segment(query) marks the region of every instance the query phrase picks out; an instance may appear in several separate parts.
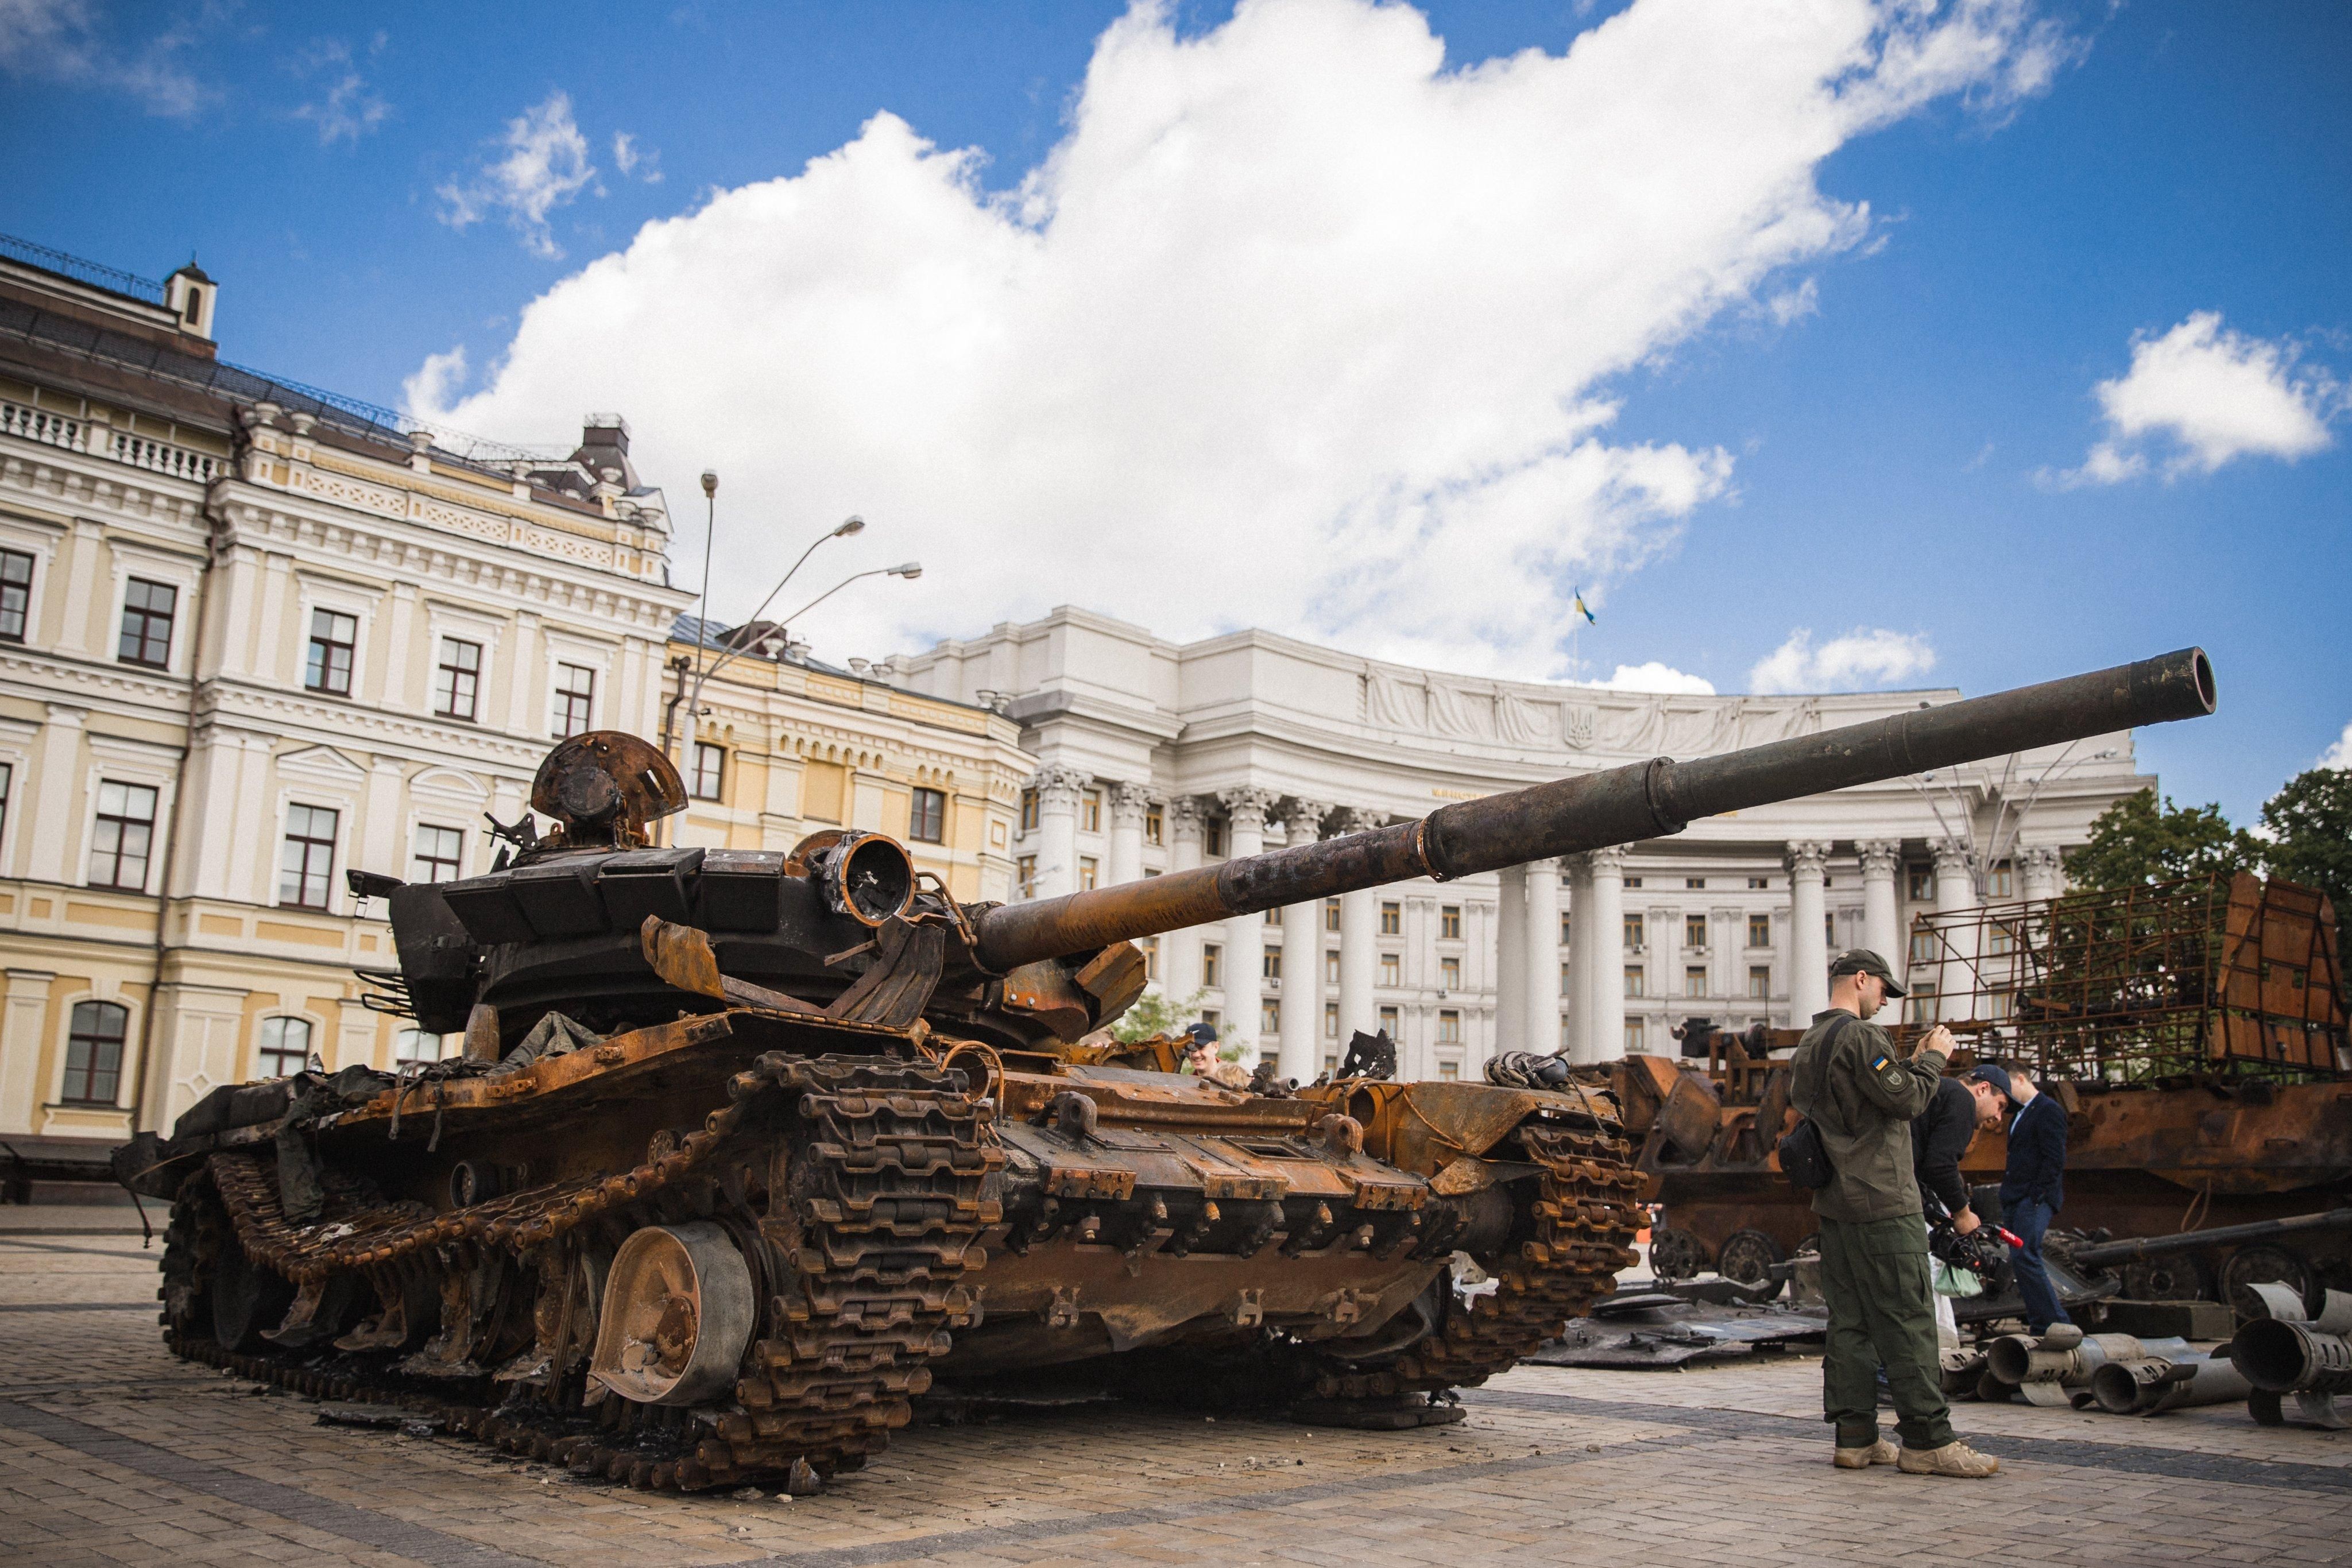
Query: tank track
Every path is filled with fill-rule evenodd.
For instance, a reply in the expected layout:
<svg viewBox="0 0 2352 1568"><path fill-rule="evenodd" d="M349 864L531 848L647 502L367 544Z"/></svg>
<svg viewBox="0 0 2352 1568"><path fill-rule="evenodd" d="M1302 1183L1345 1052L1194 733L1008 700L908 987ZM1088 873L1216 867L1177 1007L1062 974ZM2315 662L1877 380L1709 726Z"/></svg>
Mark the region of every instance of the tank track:
<svg viewBox="0 0 2352 1568"><path fill-rule="evenodd" d="M1631 1242L1647 1218L1636 1200L1645 1179L1631 1164L1629 1145L1606 1132L1583 1132L1529 1124L1518 1134L1528 1157L1543 1167L1532 1215L1536 1233L1493 1270L1496 1289L1454 1301L1436 1330L1387 1367L1362 1371L1332 1366L1316 1377L1315 1395L1325 1400L1378 1399L1475 1385L1512 1366L1613 1286L1614 1274L1637 1260Z"/></svg>
<svg viewBox="0 0 2352 1568"><path fill-rule="evenodd" d="M415 1204L385 1204L330 1182L330 1214L312 1228L285 1219L274 1175L257 1156L219 1155L182 1190L164 1258L167 1342L175 1354L319 1396L400 1404L506 1449L642 1488L698 1490L772 1476L856 1469L906 1422L953 1329L971 1320L972 1298L961 1278L986 1261L975 1239L998 1217L981 1187L1002 1157L987 1138L988 1108L963 1092L961 1077L912 1062L768 1054L729 1083L730 1103L698 1130L627 1173L539 1187L437 1216ZM583 1409L574 1379L562 1401L517 1392L497 1406L385 1371L383 1359L273 1348L253 1354L220 1345L192 1316L230 1226L247 1255L308 1290L355 1271L392 1301L415 1270L455 1275L495 1252L519 1265L584 1225L626 1229L694 1216L729 1222L765 1283L762 1318L731 1408L709 1416L609 1399Z"/></svg>

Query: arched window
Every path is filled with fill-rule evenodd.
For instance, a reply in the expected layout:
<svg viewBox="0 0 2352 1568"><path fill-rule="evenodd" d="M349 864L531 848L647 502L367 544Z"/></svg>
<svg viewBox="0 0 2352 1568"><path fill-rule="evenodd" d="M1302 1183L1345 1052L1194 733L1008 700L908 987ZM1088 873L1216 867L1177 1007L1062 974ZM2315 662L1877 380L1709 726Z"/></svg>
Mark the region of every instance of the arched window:
<svg viewBox="0 0 2352 1568"><path fill-rule="evenodd" d="M86 1001L75 1004L71 1011L62 1102L78 1104L112 1105L117 1103L127 1025L127 1008L111 1002Z"/></svg>
<svg viewBox="0 0 2352 1568"><path fill-rule="evenodd" d="M262 1077L290 1077L303 1071L310 1052L312 1027L306 1019L273 1016L262 1020L260 1028L259 1065Z"/></svg>
<svg viewBox="0 0 2352 1568"><path fill-rule="evenodd" d="M402 1064L436 1061L443 1059L446 1052L446 1037L415 1029L405 1029L397 1033L395 1048L395 1062Z"/></svg>

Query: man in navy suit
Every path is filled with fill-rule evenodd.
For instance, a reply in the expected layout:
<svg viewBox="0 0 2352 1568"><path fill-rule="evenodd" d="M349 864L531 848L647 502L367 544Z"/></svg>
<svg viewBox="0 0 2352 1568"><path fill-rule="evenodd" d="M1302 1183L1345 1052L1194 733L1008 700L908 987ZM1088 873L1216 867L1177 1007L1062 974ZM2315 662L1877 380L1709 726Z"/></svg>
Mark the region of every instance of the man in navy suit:
<svg viewBox="0 0 2352 1568"><path fill-rule="evenodd" d="M1977 1067L1971 1076L2002 1093L2017 1109L2009 1129L2006 1169L2000 1194L2004 1225L2022 1241L2014 1257L2016 1285L2025 1309L2029 1333L2041 1335L2053 1323L2071 1322L2050 1281L2042 1252L2042 1241L2063 1198L2063 1179L2066 1158L2067 1125L2065 1113L2055 1098L2041 1093L2023 1070L2013 1064L2005 1068L1989 1065Z"/></svg>

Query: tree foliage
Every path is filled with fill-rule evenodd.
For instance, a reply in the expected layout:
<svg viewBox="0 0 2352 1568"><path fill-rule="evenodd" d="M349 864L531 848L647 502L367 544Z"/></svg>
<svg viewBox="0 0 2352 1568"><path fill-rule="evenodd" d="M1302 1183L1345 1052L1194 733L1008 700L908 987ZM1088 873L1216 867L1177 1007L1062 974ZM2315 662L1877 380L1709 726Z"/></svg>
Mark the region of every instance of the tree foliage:
<svg viewBox="0 0 2352 1568"><path fill-rule="evenodd" d="M1131 1043L1153 1037L1173 1034L1199 1018L1204 989L1197 989L1189 997L1175 999L1156 989L1148 991L1111 1025L1111 1032L1119 1041Z"/></svg>
<svg viewBox="0 0 2352 1568"><path fill-rule="evenodd" d="M2352 769L2317 767L2293 779L2263 807L2262 820L2273 840L2264 855L2271 874L2319 889L2332 900L2337 918L2340 974L2352 956Z"/></svg>
<svg viewBox="0 0 2352 1568"><path fill-rule="evenodd" d="M2111 890L2204 875L2258 870L2264 862L2263 845L2250 833L2229 823L2217 803L2191 808L2176 807L2148 789L2116 802L2093 821L2091 841L2068 854L2065 868L2078 889Z"/></svg>

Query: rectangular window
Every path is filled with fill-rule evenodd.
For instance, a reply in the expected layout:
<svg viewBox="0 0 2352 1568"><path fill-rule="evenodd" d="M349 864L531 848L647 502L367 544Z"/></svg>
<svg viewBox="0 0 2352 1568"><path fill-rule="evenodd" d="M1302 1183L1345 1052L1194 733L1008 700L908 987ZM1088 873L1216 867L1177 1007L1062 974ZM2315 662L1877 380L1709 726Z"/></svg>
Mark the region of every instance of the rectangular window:
<svg viewBox="0 0 2352 1568"><path fill-rule="evenodd" d="M1704 890L1706 885L1706 880L1703 877L1685 877L1685 888L1691 890Z"/></svg>
<svg viewBox="0 0 2352 1568"><path fill-rule="evenodd" d="M1573 915L1570 912L1564 911L1559 915L1559 945L1562 946L1571 946L1573 938Z"/></svg>
<svg viewBox="0 0 2352 1568"><path fill-rule="evenodd" d="M914 789L910 805L909 838L917 842L944 843L946 797L944 790L919 787Z"/></svg>
<svg viewBox="0 0 2352 1568"><path fill-rule="evenodd" d="M1336 1039L1339 1031L1339 1007L1337 1003L1326 1002L1323 1010L1323 1034L1326 1039ZM1326 1064L1336 1068L1336 1061Z"/></svg>
<svg viewBox="0 0 2352 1568"><path fill-rule="evenodd" d="M1381 956L1380 966L1380 985L1393 988L1402 985L1401 956L1393 953L1385 953Z"/></svg>
<svg viewBox="0 0 2352 1568"><path fill-rule="evenodd" d="M1686 967L1685 996L1694 998L1703 998L1708 994L1708 970L1704 967Z"/></svg>
<svg viewBox="0 0 2352 1568"><path fill-rule="evenodd" d="M1200 1020L1208 1026L1213 1037L1221 1032L1222 1015L1218 1009L1205 1009L1201 1012Z"/></svg>
<svg viewBox="0 0 2352 1568"><path fill-rule="evenodd" d="M593 668L560 662L556 667L554 699L554 735L561 739L593 728L595 674Z"/></svg>
<svg viewBox="0 0 2352 1568"><path fill-rule="evenodd" d="M1750 915L1748 918L1748 931L1747 945L1753 949L1771 946L1770 919L1768 915Z"/></svg>
<svg viewBox="0 0 2352 1568"><path fill-rule="evenodd" d="M1222 946L1214 944L1202 944L1202 987L1213 988L1221 987Z"/></svg>
<svg viewBox="0 0 2352 1568"><path fill-rule="evenodd" d="M1459 1043L1462 1039L1461 1014L1457 1009L1443 1009L1438 1011L1437 1039L1440 1043Z"/></svg>
<svg viewBox="0 0 2352 1568"><path fill-rule="evenodd" d="M1439 935L1442 939L1459 939L1462 936L1462 913L1459 905L1441 905L1441 926Z"/></svg>
<svg viewBox="0 0 2352 1568"><path fill-rule="evenodd" d="M1927 1025L1936 1021L1937 995L1934 984L1916 983L1909 988L1908 1003L1911 1022L1917 1025Z"/></svg>
<svg viewBox="0 0 2352 1568"><path fill-rule="evenodd" d="M1021 793L1019 823L1020 831L1024 833L1036 831L1039 825L1040 800L1038 791L1034 789L1024 789Z"/></svg>
<svg viewBox="0 0 2352 1568"><path fill-rule="evenodd" d="M321 608L312 611L306 667L305 686L312 692L348 696L351 688L357 625L354 616Z"/></svg>
<svg viewBox="0 0 2352 1568"><path fill-rule="evenodd" d="M1448 1082L1458 1082L1460 1078L1460 1063L1448 1061L1438 1063L1439 1081Z"/></svg>
<svg viewBox="0 0 2352 1568"><path fill-rule="evenodd" d="M1449 991L1461 989L1461 960L1457 957L1449 956L1440 958L1440 985L1442 988Z"/></svg>
<svg viewBox="0 0 2352 1568"><path fill-rule="evenodd" d="M1263 924L1278 929L1282 925L1282 908L1278 906L1263 911Z"/></svg>
<svg viewBox="0 0 2352 1568"><path fill-rule="evenodd" d="M1704 950L1708 945L1708 919L1703 915L1686 915L1685 923L1684 945L1688 948Z"/></svg>
<svg viewBox="0 0 2352 1568"><path fill-rule="evenodd" d="M1640 998L1645 995L1645 978L1643 967L1639 965L1624 966L1623 974L1624 995L1629 998Z"/></svg>
<svg viewBox="0 0 2352 1568"><path fill-rule="evenodd" d="M1751 876L1747 879L1747 884L1749 890L1765 890L1769 888L1769 878L1762 876Z"/></svg>
<svg viewBox="0 0 2352 1568"><path fill-rule="evenodd" d="M0 835L5 835L5 827L13 784L13 766L0 762Z"/></svg>
<svg viewBox="0 0 2352 1568"><path fill-rule="evenodd" d="M1146 843L1154 846L1160 846L1164 843L1165 831L1164 809L1161 805L1156 803L1147 806L1144 822L1144 837Z"/></svg>
<svg viewBox="0 0 2352 1568"><path fill-rule="evenodd" d="M467 722L475 721L478 711L481 646L472 642L446 638L441 640L435 675L435 715L441 717Z"/></svg>
<svg viewBox="0 0 2352 1568"><path fill-rule="evenodd" d="M1622 916L1622 941L1627 951L1642 952L1645 946L1645 917L1639 914L1628 914Z"/></svg>
<svg viewBox="0 0 2352 1568"><path fill-rule="evenodd" d="M1989 936L1988 956L2003 956L2012 954L2016 948L2015 927L2011 922L2004 920L1992 921Z"/></svg>
<svg viewBox="0 0 2352 1568"><path fill-rule="evenodd" d="M289 806L278 895L280 904L321 910L328 909L335 834L340 814L331 809L296 804Z"/></svg>
<svg viewBox="0 0 2352 1568"><path fill-rule="evenodd" d="M457 829L421 823L415 829L411 881L430 883L456 880L462 875L462 831Z"/></svg>
<svg viewBox="0 0 2352 1568"><path fill-rule="evenodd" d="M31 555L15 550L0 550L0 642L23 643L26 632L34 559Z"/></svg>
<svg viewBox="0 0 2352 1568"><path fill-rule="evenodd" d="M1087 789L1082 795L1080 830L1091 833L1101 832L1102 800L1101 792L1097 789Z"/></svg>
<svg viewBox="0 0 2352 1568"><path fill-rule="evenodd" d="M1625 1020L1623 1034L1624 1050L1627 1054L1640 1054L1644 1049L1644 1020L1639 1018L1631 1018Z"/></svg>
<svg viewBox="0 0 2352 1568"><path fill-rule="evenodd" d="M1023 855L1016 859L1016 881L1018 894L1024 897L1034 896L1035 888L1036 857L1033 855Z"/></svg>
<svg viewBox="0 0 2352 1568"><path fill-rule="evenodd" d="M694 799L713 801L722 800L726 751L722 745L697 742L695 746L688 790Z"/></svg>
<svg viewBox="0 0 2352 1568"><path fill-rule="evenodd" d="M1078 859L1077 887L1080 891L1094 890L1098 884L1098 862L1096 857L1085 856Z"/></svg>
<svg viewBox="0 0 2352 1568"><path fill-rule="evenodd" d="M1327 983L1335 985L1339 983L1341 964L1340 956L1337 951L1328 951L1324 956L1324 977Z"/></svg>
<svg viewBox="0 0 2352 1568"><path fill-rule="evenodd" d="M1934 869L1930 866L1915 865L1906 868L1906 883L1907 898L1914 903L1932 902L1936 895L1936 882Z"/></svg>
<svg viewBox="0 0 2352 1568"><path fill-rule="evenodd" d="M1147 983L1156 983L1160 979L1160 938L1156 936L1143 937L1139 944L1145 958Z"/></svg>
<svg viewBox="0 0 2352 1568"><path fill-rule="evenodd" d="M1402 935L1402 907L1399 902L1383 902L1380 906L1380 935L1390 936Z"/></svg>
<svg viewBox="0 0 2352 1568"><path fill-rule="evenodd" d="M118 662L158 668L167 666L176 605L176 587L133 578L127 583L118 647Z"/></svg>
<svg viewBox="0 0 2352 1568"><path fill-rule="evenodd" d="M1643 884L1642 876L1635 875L1623 877L1622 883L1622 887L1629 889L1641 889Z"/></svg>
<svg viewBox="0 0 2352 1568"><path fill-rule="evenodd" d="M1401 1036L1400 1009L1394 1006L1383 1006L1378 1009L1378 1024L1380 1031L1386 1034L1393 1042Z"/></svg>
<svg viewBox="0 0 2352 1568"><path fill-rule="evenodd" d="M1769 966L1750 966L1748 975L1748 996L1749 999L1759 1001L1769 1001L1770 995L1770 970Z"/></svg>
<svg viewBox="0 0 2352 1568"><path fill-rule="evenodd" d="M1571 985L1572 964L1564 961L1559 964L1559 994L1564 997L1571 995Z"/></svg>
<svg viewBox="0 0 2352 1568"><path fill-rule="evenodd" d="M304 1071L310 1051L311 1026L307 1020L287 1018L267 1018L260 1022L259 1054L260 1076L267 1078L290 1077Z"/></svg>
<svg viewBox="0 0 2352 1568"><path fill-rule="evenodd" d="M445 1058L447 1039L463 1037L446 1037L415 1029L404 1029L398 1032L395 1041L395 1061L403 1064L436 1061Z"/></svg>
<svg viewBox="0 0 2352 1568"><path fill-rule="evenodd" d="M1824 936L1825 946L1832 951L1838 950L1840 945L1836 936L1834 914L1824 913Z"/></svg>
<svg viewBox="0 0 2352 1568"><path fill-rule="evenodd" d="M1279 1030L1278 1002L1270 998L1261 1001L1261 1037L1270 1039L1278 1038Z"/></svg>
<svg viewBox="0 0 2352 1568"><path fill-rule="evenodd" d="M128 1015L127 1009L112 1002L85 1001L75 1004L71 1011L61 1101L67 1103L112 1106L118 1098Z"/></svg>
<svg viewBox="0 0 2352 1568"><path fill-rule="evenodd" d="M1338 933L1340 929L1340 901L1336 898L1327 898L1323 904L1323 929L1328 932Z"/></svg>
<svg viewBox="0 0 2352 1568"><path fill-rule="evenodd" d="M1912 964L1933 962L1936 957L1936 939L1932 930L1926 927L1916 927L1910 935L1908 958Z"/></svg>
<svg viewBox="0 0 2352 1568"><path fill-rule="evenodd" d="M1204 853L1210 856L1223 857L1226 852L1226 824L1221 820L1210 820L1203 824Z"/></svg>
<svg viewBox="0 0 2352 1568"><path fill-rule="evenodd" d="M2004 862L1993 867L1988 874L1988 898L1992 899L2008 899L2014 896L2014 880L2011 863Z"/></svg>
<svg viewBox="0 0 2352 1568"><path fill-rule="evenodd" d="M88 879L91 886L143 891L151 852L158 791L152 787L100 781Z"/></svg>
<svg viewBox="0 0 2352 1568"><path fill-rule="evenodd" d="M1262 977L1270 980L1279 981L1282 976L1282 949L1269 946L1262 951Z"/></svg>

